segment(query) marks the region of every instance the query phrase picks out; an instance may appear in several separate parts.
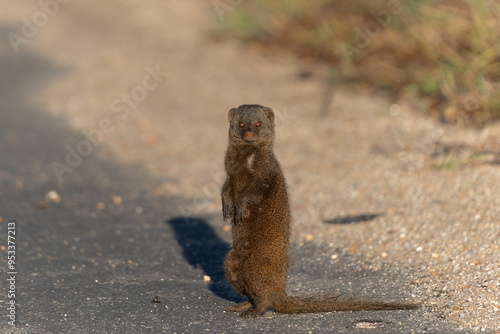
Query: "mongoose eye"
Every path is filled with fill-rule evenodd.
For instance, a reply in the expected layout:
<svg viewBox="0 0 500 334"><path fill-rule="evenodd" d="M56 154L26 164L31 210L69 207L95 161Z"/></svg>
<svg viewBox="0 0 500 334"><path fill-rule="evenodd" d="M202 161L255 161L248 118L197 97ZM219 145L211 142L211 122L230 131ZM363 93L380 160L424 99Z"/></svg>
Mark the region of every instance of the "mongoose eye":
<svg viewBox="0 0 500 334"><path fill-rule="evenodd" d="M244 124L243 123L239 123L239 127L242 128L244 127Z"/></svg>
<svg viewBox="0 0 500 334"><path fill-rule="evenodd" d="M257 127L261 127L262 123L261 125L261 122L257 122L256 125Z"/></svg>

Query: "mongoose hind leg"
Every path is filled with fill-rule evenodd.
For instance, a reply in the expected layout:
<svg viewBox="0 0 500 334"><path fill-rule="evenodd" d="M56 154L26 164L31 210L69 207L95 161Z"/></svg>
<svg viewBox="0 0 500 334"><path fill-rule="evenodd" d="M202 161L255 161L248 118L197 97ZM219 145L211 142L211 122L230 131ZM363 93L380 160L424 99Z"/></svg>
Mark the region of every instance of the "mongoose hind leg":
<svg viewBox="0 0 500 334"><path fill-rule="evenodd" d="M249 301L245 301L243 302L229 306L224 309L225 312L244 312L252 308L253 306L251 302Z"/></svg>
<svg viewBox="0 0 500 334"><path fill-rule="evenodd" d="M245 296L249 297L246 291L245 285L242 279L240 269L241 264L239 258L236 254L234 250L231 250L228 254L225 263L225 269L226 277L229 282L234 289L241 294Z"/></svg>
<svg viewBox="0 0 500 334"><path fill-rule="evenodd" d="M262 301L258 303L256 307L252 309L248 309L240 314L240 317L245 318L256 318L261 316L264 315L267 310L272 306L272 302L267 300L266 301Z"/></svg>

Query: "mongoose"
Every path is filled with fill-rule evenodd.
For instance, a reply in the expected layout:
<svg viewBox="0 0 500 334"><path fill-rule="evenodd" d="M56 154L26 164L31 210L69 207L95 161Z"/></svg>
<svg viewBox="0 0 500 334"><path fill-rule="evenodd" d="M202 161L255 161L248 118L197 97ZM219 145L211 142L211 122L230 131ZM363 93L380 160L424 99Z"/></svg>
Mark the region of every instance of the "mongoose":
<svg viewBox="0 0 500 334"><path fill-rule="evenodd" d="M273 144L275 135L274 124L274 113L272 109L258 105L244 105L229 110L229 143L225 159L225 166L227 177L222 189L223 216L232 226L233 245L225 261L225 268L227 279L235 290L247 297L247 301L227 307L225 311L241 312L241 317L245 318L261 316L270 308L282 313L302 313L335 311L413 309L418 306L414 304L398 303L374 302L333 297L305 298L287 295L286 290L291 215L285 179L279 163L273 152Z"/></svg>

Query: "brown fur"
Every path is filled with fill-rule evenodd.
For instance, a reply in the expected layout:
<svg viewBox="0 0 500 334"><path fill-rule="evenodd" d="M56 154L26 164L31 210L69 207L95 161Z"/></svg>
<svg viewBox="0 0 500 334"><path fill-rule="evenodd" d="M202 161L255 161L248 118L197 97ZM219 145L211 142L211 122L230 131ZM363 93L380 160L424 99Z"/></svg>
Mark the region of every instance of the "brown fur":
<svg viewBox="0 0 500 334"><path fill-rule="evenodd" d="M300 313L357 310L410 309L417 308L414 304L374 302L349 299L339 299L335 297L307 298L288 296L286 290L291 215L285 179L279 164L273 153L274 131L274 114L272 109L258 105L244 105L229 110L229 143L225 159L227 178L222 190L223 215L225 220L231 222L233 245L225 260L225 267L227 279L236 291L247 297L247 301L228 307L226 311L241 312L241 317L254 317L261 316L270 308L283 313Z"/></svg>

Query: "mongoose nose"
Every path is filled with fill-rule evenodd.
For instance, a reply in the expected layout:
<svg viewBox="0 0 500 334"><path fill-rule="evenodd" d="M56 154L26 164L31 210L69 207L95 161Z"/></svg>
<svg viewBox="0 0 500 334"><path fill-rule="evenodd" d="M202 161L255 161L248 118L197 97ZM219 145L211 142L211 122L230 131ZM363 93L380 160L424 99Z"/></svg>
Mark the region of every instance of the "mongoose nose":
<svg viewBox="0 0 500 334"><path fill-rule="evenodd" d="M250 131L246 131L245 134L246 137L252 137L253 133Z"/></svg>

